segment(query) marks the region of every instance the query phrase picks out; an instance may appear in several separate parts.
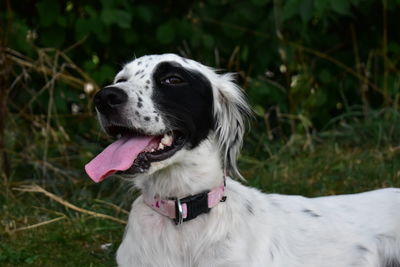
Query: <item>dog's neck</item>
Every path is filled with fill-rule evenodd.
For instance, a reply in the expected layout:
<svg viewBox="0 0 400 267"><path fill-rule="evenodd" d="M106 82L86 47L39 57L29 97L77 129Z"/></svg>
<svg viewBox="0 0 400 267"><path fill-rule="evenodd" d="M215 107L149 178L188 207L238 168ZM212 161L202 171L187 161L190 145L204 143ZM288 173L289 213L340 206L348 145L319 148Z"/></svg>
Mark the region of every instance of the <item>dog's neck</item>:
<svg viewBox="0 0 400 267"><path fill-rule="evenodd" d="M167 198L176 197L180 198L199 193L203 191L215 188L223 183L223 173L220 156L217 148L217 144L211 138L205 140L197 147L191 150L182 150L166 162L161 165L156 163L150 170L150 174L139 175L133 179L136 187L140 189L144 195L155 196L161 198Z"/></svg>

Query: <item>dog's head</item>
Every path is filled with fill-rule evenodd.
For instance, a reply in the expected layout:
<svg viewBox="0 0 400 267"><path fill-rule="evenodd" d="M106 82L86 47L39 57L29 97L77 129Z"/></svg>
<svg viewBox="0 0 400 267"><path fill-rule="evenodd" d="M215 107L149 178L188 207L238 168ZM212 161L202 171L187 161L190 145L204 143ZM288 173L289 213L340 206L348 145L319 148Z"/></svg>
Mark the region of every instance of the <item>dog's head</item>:
<svg viewBox="0 0 400 267"><path fill-rule="evenodd" d="M100 91L95 96L94 101L100 122L106 133L118 139L86 166L86 170L93 180L100 181L108 175L117 171L129 174L146 173L155 162L166 162L172 164L177 155L184 150L192 150L201 144L206 138L214 138L220 150L223 165L228 174L241 177L236 165L237 158L241 145L244 132L244 116L249 113L249 109L244 99L240 88L233 83L231 74L217 74L214 70L199 63L173 54L145 56L136 59L126 65L116 76L113 83Z"/></svg>

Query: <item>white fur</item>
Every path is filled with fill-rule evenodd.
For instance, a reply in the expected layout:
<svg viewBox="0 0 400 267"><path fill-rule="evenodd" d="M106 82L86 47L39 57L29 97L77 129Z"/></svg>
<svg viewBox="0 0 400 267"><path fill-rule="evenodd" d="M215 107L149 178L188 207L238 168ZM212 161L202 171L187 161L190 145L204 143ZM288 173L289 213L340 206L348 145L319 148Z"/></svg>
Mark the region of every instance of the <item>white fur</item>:
<svg viewBox="0 0 400 267"><path fill-rule="evenodd" d="M172 220L159 214L147 206L140 197L134 201L122 243L117 251L117 261L120 266L130 267L149 266L172 267L183 266L209 267L220 266L232 267L236 266L323 267L343 267L352 266L373 267L400 266L400 189L383 189L360 194L313 198L272 194L264 194L255 189L247 187L227 177L226 194L228 200L219 204L208 213L180 225L175 225ZM241 92L232 82L232 76L216 74L213 70L194 61L170 54L139 58L126 65L116 78L124 76L129 80L123 83L129 91L142 89L156 64L163 61L178 61L182 66L200 71L211 82L214 98L214 115L217 122L216 128L205 141L192 150L183 149L170 158L162 162L153 163L149 171L131 178L136 187L144 194L156 195L162 198L175 197L183 197L216 187L221 183L225 172L239 176L236 165L236 160L241 144L243 134L244 124L242 115L248 113L248 109ZM159 131L168 128L168 122L162 120L152 128L143 121L134 121L131 109L127 114L128 120L137 127ZM143 101L148 107L140 112L158 112L149 99ZM143 70L144 77L134 75L142 66L148 66ZM134 89L128 84L135 84Z"/></svg>

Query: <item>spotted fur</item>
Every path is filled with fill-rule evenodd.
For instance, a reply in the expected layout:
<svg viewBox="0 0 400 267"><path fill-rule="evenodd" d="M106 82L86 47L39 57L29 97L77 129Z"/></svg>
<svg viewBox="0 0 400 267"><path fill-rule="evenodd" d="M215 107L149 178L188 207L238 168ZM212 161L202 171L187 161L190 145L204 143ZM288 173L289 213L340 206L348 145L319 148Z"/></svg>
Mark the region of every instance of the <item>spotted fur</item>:
<svg viewBox="0 0 400 267"><path fill-rule="evenodd" d="M227 177L226 184L226 201L219 204L208 213L179 225L148 207L140 195L133 203L125 233L117 254L118 266L165 266L212 267L216 266L237 267L241 266L256 267L262 266L281 267L346 267L350 266L371 267L398 267L400 262L400 189L389 188L359 194L314 198L262 193ZM236 160L241 147L246 117L249 110L241 90L235 85L231 74L218 74L212 69L194 61L171 54L140 57L129 63L118 73L112 86L123 89L129 97L128 103L118 115L99 116L103 126L111 123L128 125L149 134L158 134L174 127L183 128L193 137L187 145L169 158L160 162L153 162L147 172L126 176L143 194L165 198L176 197L180 198L214 188L222 183L225 174L241 177L236 164ZM183 72L190 81L183 91L165 91L158 83L161 63Z"/></svg>

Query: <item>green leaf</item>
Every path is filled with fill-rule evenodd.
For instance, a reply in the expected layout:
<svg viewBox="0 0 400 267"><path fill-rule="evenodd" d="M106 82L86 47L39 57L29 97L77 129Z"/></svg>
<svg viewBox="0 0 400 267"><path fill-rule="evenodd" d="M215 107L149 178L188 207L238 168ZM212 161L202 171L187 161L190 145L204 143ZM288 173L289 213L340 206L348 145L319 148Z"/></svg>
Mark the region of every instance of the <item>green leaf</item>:
<svg viewBox="0 0 400 267"><path fill-rule="evenodd" d="M316 11L319 15L323 15L325 12L325 11L329 9L330 7L331 6L329 1L327 0L315 0L314 2L313 0L314 6L314 7Z"/></svg>
<svg viewBox="0 0 400 267"><path fill-rule="evenodd" d="M300 13L303 23L307 23L311 18L313 14L313 0L304 0L302 4L300 6Z"/></svg>
<svg viewBox="0 0 400 267"><path fill-rule="evenodd" d="M44 0L36 4L36 8L38 12L39 17L40 25L45 27L49 26L56 21L59 15L60 10L60 6L58 2L59 1L46 0Z"/></svg>
<svg viewBox="0 0 400 267"><path fill-rule="evenodd" d="M116 9L103 9L101 12L101 18L104 23L105 24L109 26L109 25L116 24L120 27L123 28L129 28L131 24L131 20L132 18L131 14L125 11Z"/></svg>
<svg viewBox="0 0 400 267"><path fill-rule="evenodd" d="M94 18L98 17L96 10L91 6L87 5L86 6L85 4L84 9L87 14L89 14L90 17Z"/></svg>
<svg viewBox="0 0 400 267"><path fill-rule="evenodd" d="M257 6L262 6L266 5L269 1L270 0L251 0L251 4L252 3Z"/></svg>
<svg viewBox="0 0 400 267"><path fill-rule="evenodd" d="M75 27L75 31L76 37L77 39L81 39L85 36L92 32L96 27L97 26L96 21L92 20L79 18L76 22Z"/></svg>
<svg viewBox="0 0 400 267"><path fill-rule="evenodd" d="M121 10L115 10L114 12L116 20L116 24L122 28L129 28L131 25L131 21L132 17L131 14L125 11Z"/></svg>
<svg viewBox="0 0 400 267"><path fill-rule="evenodd" d="M114 8L114 3L119 1L109 0L102 0L100 1L101 3L103 8L108 9L112 8L113 6Z"/></svg>
<svg viewBox="0 0 400 267"><path fill-rule="evenodd" d="M333 10L340 14L345 15L349 15L350 13L350 4L348 0L331 0L331 6Z"/></svg>
<svg viewBox="0 0 400 267"><path fill-rule="evenodd" d="M241 51L241 59L245 62L247 62L249 54L249 46L247 45L245 45Z"/></svg>
<svg viewBox="0 0 400 267"><path fill-rule="evenodd" d="M150 23L152 20L152 12L150 8L146 6L139 6L135 9L137 9L137 13L139 18L144 22L146 23Z"/></svg>
<svg viewBox="0 0 400 267"><path fill-rule="evenodd" d="M13 28L14 32L11 36L10 45L15 49L21 50L22 51L28 53L32 52L32 47L27 41L27 36L29 29L27 25L21 21L18 21L13 23Z"/></svg>
<svg viewBox="0 0 400 267"><path fill-rule="evenodd" d="M173 42L175 38L175 30L171 23L166 23L168 24L163 24L159 26L156 32L157 40L161 42L163 44L169 44Z"/></svg>
<svg viewBox="0 0 400 267"><path fill-rule="evenodd" d="M101 11L101 16L100 14L101 19L105 25L110 25L114 22L115 18L114 10L106 8Z"/></svg>
<svg viewBox="0 0 400 267"><path fill-rule="evenodd" d="M300 9L300 5L302 4L302 0L290 0L289 2L288 0L283 8L282 15L282 21L288 20L289 19L298 14Z"/></svg>
<svg viewBox="0 0 400 267"><path fill-rule="evenodd" d="M202 37L204 46L208 48L212 48L214 44L214 39L211 35L207 34L204 34Z"/></svg>
<svg viewBox="0 0 400 267"><path fill-rule="evenodd" d="M260 105L255 105L257 106L254 106L253 110L255 114L261 117L263 117L265 113L265 109Z"/></svg>
<svg viewBox="0 0 400 267"><path fill-rule="evenodd" d="M57 18L57 24L62 27L64 28L67 27L67 21L65 16L61 16Z"/></svg>
<svg viewBox="0 0 400 267"><path fill-rule="evenodd" d="M124 39L127 45L128 44L132 44L136 43L139 39L139 38L138 34L134 31L127 31L124 35Z"/></svg>
<svg viewBox="0 0 400 267"><path fill-rule="evenodd" d="M329 71L325 69L323 69L319 74L319 76L318 74L320 80L324 83L329 83L331 80L331 75Z"/></svg>
<svg viewBox="0 0 400 267"><path fill-rule="evenodd" d="M102 65L98 71L93 74L93 78L95 79L98 84L103 84L111 81L114 74L115 74L115 70L108 65L104 64L105 65Z"/></svg>

